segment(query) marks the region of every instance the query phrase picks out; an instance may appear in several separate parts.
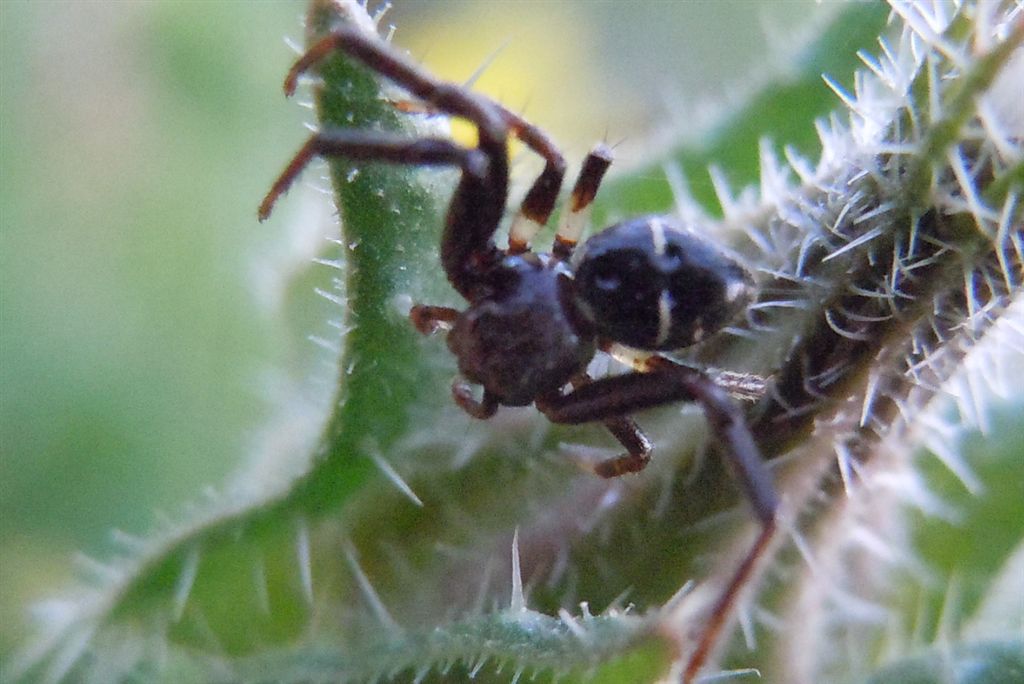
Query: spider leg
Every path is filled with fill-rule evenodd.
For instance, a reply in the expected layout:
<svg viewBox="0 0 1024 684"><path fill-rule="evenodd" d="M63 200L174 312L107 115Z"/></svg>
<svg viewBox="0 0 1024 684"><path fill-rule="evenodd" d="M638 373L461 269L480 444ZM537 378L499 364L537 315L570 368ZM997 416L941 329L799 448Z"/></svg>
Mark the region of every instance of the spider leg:
<svg viewBox="0 0 1024 684"><path fill-rule="evenodd" d="M514 253L525 251L532 236L548 220L556 202L566 168L564 158L555 144L544 131L501 105L460 85L439 80L392 49L386 43L351 26L339 26L311 47L295 64L286 77L284 91L289 96L294 92L299 76L333 52L341 51L403 87L433 110L464 118L476 124L479 129L479 148L489 154L491 201L500 203L497 219L488 217L487 225L492 229L485 242L492 236L504 207L507 184L507 163L506 136L510 132L545 160L545 167L525 196L513 221L510 238L510 250Z"/></svg>
<svg viewBox="0 0 1024 684"><path fill-rule="evenodd" d="M431 335L443 329L449 329L461 313L454 308L426 305L414 305L409 312L410 319L416 329L423 335Z"/></svg>
<svg viewBox="0 0 1024 684"><path fill-rule="evenodd" d="M604 419L603 424L627 451L621 455L604 460L594 465L593 472L598 475L608 479L642 471L650 463L652 447L650 441L632 418L624 417Z"/></svg>
<svg viewBox="0 0 1024 684"><path fill-rule="evenodd" d="M459 147L447 139L429 138L408 140L368 131L341 129L332 129L315 134L303 145L274 183L260 204L258 215L260 222L268 218L277 199L284 194L298 176L315 157L339 157L354 160L370 160L412 165L450 165L460 166L475 173L482 160L471 159L475 151Z"/></svg>
<svg viewBox="0 0 1024 684"><path fill-rule="evenodd" d="M545 396L537 401L537 407L554 423L576 424L620 418L637 411L679 401L694 401L700 404L716 437L725 447L725 454L739 483L759 520L765 525L772 524L778 504L771 478L740 410L724 390L698 370L679 365L661 357L654 356L647 360L648 372L634 372L603 378L578 386L568 393Z"/></svg>
<svg viewBox="0 0 1024 684"><path fill-rule="evenodd" d="M767 523L762 522L762 527L757 536L711 609L707 623L703 626L695 649L690 655L682 677L683 684L694 682L718 642L718 638L726 624L743 589L749 582L756 568L758 562L768 549L776 531L775 519Z"/></svg>
<svg viewBox="0 0 1024 684"><path fill-rule="evenodd" d="M519 254L528 250L530 240L548 221L556 203L566 169L566 163L559 149L544 131L492 99L491 104L495 107L509 128L509 132L545 160L545 166L524 197L510 225L509 234L509 254ZM427 105L409 100L403 100L392 103L402 112L436 114L436 110Z"/></svg>
<svg viewBox="0 0 1024 684"><path fill-rule="evenodd" d="M695 401L700 403L717 438L726 448L726 455L761 525L758 535L711 608L707 622L701 628L694 650L690 655L683 676L683 682L692 682L706 663L740 596L775 536L778 502L771 479L741 412L726 392L699 371L676 364L657 355L645 359L644 370L600 379L577 386L569 393L544 397L536 402L538 407L551 421L558 423L581 423L621 419L628 413L677 401Z"/></svg>
<svg viewBox="0 0 1024 684"><path fill-rule="evenodd" d="M612 162L612 152L605 144L598 144L593 148L585 159L571 194L569 205L562 215L555 238L552 252L555 257L565 260L570 257L588 221L590 208L604 175Z"/></svg>
<svg viewBox="0 0 1024 684"><path fill-rule="evenodd" d="M508 186L507 138L510 126L505 113L490 100L458 85L439 80L398 53L375 35L369 35L351 26L339 26L312 46L294 65L286 77L284 89L288 96L294 92L299 76L334 52L343 53L392 81L441 112L471 121L478 128L478 146L472 151L449 144L443 160L429 154L424 157L400 152L363 155L356 157L408 164L459 164L463 172L449 209L441 246L441 262L451 283L464 296L470 296L478 272L496 259L498 254L492 240L504 212ZM265 218L276 198L312 157L318 154L349 157L359 148L340 144L327 151L322 141L326 137L342 138L341 131L328 131L314 137L292 162L261 205L260 216ZM415 142L404 148L392 140L382 146L387 150L416 149ZM432 140L430 145L440 144L440 140Z"/></svg>
<svg viewBox="0 0 1024 684"><path fill-rule="evenodd" d="M457 377L452 381L451 394L456 404L472 417L485 420L493 416L499 407L499 402L495 396L485 390L481 399L477 400L473 395L470 382L461 377ZM446 307L423 305L415 305L410 311L410 318L417 330L424 335L429 335L445 328L450 328L460 314L458 310Z"/></svg>
<svg viewBox="0 0 1024 684"><path fill-rule="evenodd" d="M446 139L430 138L408 140L368 131L333 129L315 134L302 147L275 182L260 204L258 216L261 221L269 216L275 203L314 157L323 156L421 166L459 166L463 174L450 203L441 245L441 261L449 280L462 295L467 295L474 281L474 268L497 256L491 238L501 216L505 191L500 192L500 203L494 196L494 177L488 173L489 166L486 154L478 149L463 148Z"/></svg>
<svg viewBox="0 0 1024 684"><path fill-rule="evenodd" d="M473 396L470 383L463 378L457 376L451 385L451 394L456 404L472 417L480 419L488 419L496 413L499 403L496 397L485 390L482 399L478 400ZM451 327L460 314L458 310L446 307L423 305L412 306L409 316L418 331L425 335L429 335L442 329Z"/></svg>
<svg viewBox="0 0 1024 684"><path fill-rule="evenodd" d="M509 253L516 254L527 251L531 239L548 221L556 203L566 169L566 164L562 155L555 145L542 130L521 117L500 105L496 105L510 128L511 133L533 150L545 160L545 166L524 197L509 229Z"/></svg>
<svg viewBox="0 0 1024 684"><path fill-rule="evenodd" d="M457 377L452 384L451 390L454 401L468 414L473 417L484 420L491 418L497 411L499 403L496 397L485 390L482 399L478 400L473 397L470 383L464 379Z"/></svg>
<svg viewBox="0 0 1024 684"><path fill-rule="evenodd" d="M652 448L651 443L636 422L627 416L605 418L602 422L616 440L626 449L626 453L604 460L590 466L589 469L596 474L607 479L641 471L649 464ZM593 379L584 371L571 379L571 384L574 389L593 383ZM538 406L544 412L550 405L541 399Z"/></svg>
<svg viewBox="0 0 1024 684"><path fill-rule="evenodd" d="M439 80L403 56L378 37L349 25L341 25L315 43L296 62L287 74L284 85L285 94L289 97L293 94L300 76L332 53L341 52L361 62L370 69L384 76L439 111L471 121L480 129L481 149L495 143L503 149L509 126L496 105L488 99L456 84Z"/></svg>
<svg viewBox="0 0 1024 684"><path fill-rule="evenodd" d="M457 376L451 385L451 394L456 404L472 417L480 419L488 419L496 413L499 403L496 397L485 390L481 400L477 400L473 395L470 383L463 378ZM426 336L445 328L449 329L461 313L457 309L446 307L423 305L415 305L410 311L410 319L418 331Z"/></svg>

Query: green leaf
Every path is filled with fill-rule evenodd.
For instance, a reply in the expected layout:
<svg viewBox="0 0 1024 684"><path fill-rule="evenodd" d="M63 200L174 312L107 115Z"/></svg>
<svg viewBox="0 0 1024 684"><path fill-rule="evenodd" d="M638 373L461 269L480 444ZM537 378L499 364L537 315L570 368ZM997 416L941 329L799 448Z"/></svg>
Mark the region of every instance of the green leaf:
<svg viewBox="0 0 1024 684"><path fill-rule="evenodd" d="M823 84L822 75L828 75L844 88L851 88L853 71L862 65L857 51L875 51L890 9L882 2L856 2L844 5L813 40L786 58L780 71L754 90L746 101L727 111L711 130L699 132L699 138L691 131L680 131L683 143L669 147L664 155L627 176L619 176L604 185L595 203L595 225L605 225L609 219L634 214L671 211L675 202L669 182L653 182L652 178L664 177L665 166L673 166L684 174L693 199L710 213L720 214L719 202L707 169L712 164L723 171L732 188L737 189L758 183L760 141L768 138L777 151L789 146L808 158L814 158L820 150L820 143L814 127L815 120L836 110L837 96Z"/></svg>
<svg viewBox="0 0 1024 684"><path fill-rule="evenodd" d="M621 615L555 619L532 611L512 609L496 611L418 633L382 635L366 644L345 649L332 644L279 653L268 653L240 664L241 679L250 682L359 681L378 677L382 672L422 677L432 671L450 681L468 678L481 681L505 681L499 673L522 673L529 678L595 681L619 682L623 676L642 677L641 681L650 681L669 670L671 648L650 632L652 622Z"/></svg>
<svg viewBox="0 0 1024 684"><path fill-rule="evenodd" d="M716 590L736 568L727 551L743 547L745 510L734 512L738 491L722 461L713 457L691 477L680 474L703 452L704 420L697 412L670 407L641 416L657 443L658 458L642 478L607 482L578 471L560 449L583 461L610 444L602 431L551 426L531 409L504 409L488 423L473 421L451 404L446 386L456 364L439 339L419 339L406 317L409 303L447 304L456 301L436 261L441 219L456 173L332 159L329 166L342 226L339 278L327 296L338 308L340 335L336 394L322 434L302 457L307 465L290 479L242 479L199 503L187 520L157 531L127 558L99 570L105 579L46 624L37 648L22 661L45 680L109 681L131 677L290 681L433 676L505 678L526 675L609 681L661 679L685 653ZM948 323L954 342L975 302L963 300L963 272L993 279L984 261L993 245L981 217L965 211L911 217L904 204L883 195L889 176L859 165L891 160L871 149L814 187L789 185L748 224L714 228L794 236L761 270L771 276L784 312L745 339L711 346L708 358L794 381L793 386L820 390L807 406L784 406L759 425L763 448L785 420L806 420L779 452L778 484L795 517L814 506L838 505L828 478L837 451L853 443L867 465L886 429L899 422L897 404L914 390L905 367L922 361L913 343ZM872 48L889 12L883 4L857 3L844 6L779 80L767 83L698 142L674 143L660 159L608 182L596 207L596 220L671 207L668 185L649 182L667 164L682 169L699 204L713 213L717 198L704 170L713 162L736 187L756 182L761 139L813 155L817 145L813 122L838 104L818 74L827 70L849 88L858 50ZM438 122L398 112L390 86L341 55L332 55L315 68L314 100L320 127L360 128L423 136ZM884 268L919 226L932 253L906 289L919 298L884 315L860 316L870 334L844 335L831 317L850 295L896 281ZM944 125L909 168L931 168L958 139L975 97L1006 57L1005 49L953 98L955 124ZM362 5L342 0L313 0L306 24L311 44L342 20L377 30ZM890 382L874 413L859 415L864 397L878 378ZM1016 291L1008 276L1006 297L981 306L995 318ZM998 195L1009 203L1013 183L996 179ZM820 374L808 377L807 362L828 359ZM846 230L838 229L848 211L861 212ZM687 593L693 576L705 580L699 591ZM761 657L742 653L741 667ZM510 548L524 562L507 563Z"/></svg>
<svg viewBox="0 0 1024 684"><path fill-rule="evenodd" d="M1015 418L1008 412L992 416L992 437L984 439L974 434L964 446L956 461L969 470L968 487L958 474L935 458L922 458L920 471L933 495L941 502L946 515L927 514L919 511L910 514L916 552L929 574L929 582L923 583L914 574L904 577L898 595L906 598L902 606L905 624L915 624L915 638L926 643L945 640L961 634L966 622L985 600L1008 559L1024 542L1024 532L1018 522L1024 518L1024 499L1020 477L1021 460L1024 455L1024 446L1013 428ZM1024 596L1002 596L1002 602L1021 606Z"/></svg>
<svg viewBox="0 0 1024 684"><path fill-rule="evenodd" d="M1024 641L991 641L938 647L928 652L889 665L867 680L867 684L1004 684L1024 680Z"/></svg>

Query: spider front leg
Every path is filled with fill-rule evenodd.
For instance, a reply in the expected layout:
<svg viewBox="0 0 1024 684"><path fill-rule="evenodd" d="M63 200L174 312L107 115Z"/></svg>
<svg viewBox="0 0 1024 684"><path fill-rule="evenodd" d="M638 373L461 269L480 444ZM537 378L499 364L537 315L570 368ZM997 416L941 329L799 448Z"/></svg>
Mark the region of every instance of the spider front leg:
<svg viewBox="0 0 1024 684"><path fill-rule="evenodd" d="M466 149L446 139L430 138L406 140L370 131L334 129L313 135L295 156L272 186L260 205L258 213L260 220L265 220L270 214L275 203L312 159L318 156L371 161L417 166L459 166L463 173L449 206L441 246L441 261L450 282L464 297L471 293L475 271L479 264L496 258L497 251L491 239L501 217L505 194L506 173L504 157L498 160L477 148ZM498 176L494 175L495 163L499 168Z"/></svg>
<svg viewBox="0 0 1024 684"><path fill-rule="evenodd" d="M548 221L557 199L566 168L565 160L555 144L544 131L503 106L462 86L439 80L395 51L386 43L351 26L342 25L318 41L295 63L286 78L284 88L286 95L293 94L300 76L334 52L343 52L399 85L428 106L427 110L464 118L474 123L479 131L478 148L489 156L487 192L479 191L475 193L471 225L476 227L475 234L463 227L463 234L446 234L446 242L452 248L445 264L453 283L462 293L468 279L464 265L487 248L501 218L506 198L508 178L506 140L512 134L545 160L545 166L526 194L510 227L509 253L525 252L533 235ZM586 189L578 187L573 193L573 213L577 212L577 196ZM597 176L598 183L603 170Z"/></svg>
<svg viewBox="0 0 1024 684"><path fill-rule="evenodd" d="M460 147L447 139L427 138L416 140L401 139L376 132L344 129L334 129L315 134L303 145L273 184L261 203L258 212L259 221L268 219L278 198L284 194L309 163L316 157L337 157L355 161L362 160L421 166L459 166L473 174L480 175L479 167L486 164L483 159L473 157L477 152Z"/></svg>
<svg viewBox="0 0 1024 684"><path fill-rule="evenodd" d="M465 118L478 128L477 148L467 149L441 139L404 141L373 132L330 130L313 136L290 163L261 204L259 214L261 220L268 216L274 203L314 156L333 156L414 165L455 165L462 168L462 176L449 208L441 246L442 264L451 283L464 296L471 295L476 273L480 266L494 260L498 254L492 239L502 217L507 197L508 179L507 141L509 126L501 110L489 100L457 85L440 81L403 57L375 35L369 35L351 26L340 26L312 46L294 65L284 82L286 95L294 92L298 77L330 54L341 52L399 85L445 114Z"/></svg>

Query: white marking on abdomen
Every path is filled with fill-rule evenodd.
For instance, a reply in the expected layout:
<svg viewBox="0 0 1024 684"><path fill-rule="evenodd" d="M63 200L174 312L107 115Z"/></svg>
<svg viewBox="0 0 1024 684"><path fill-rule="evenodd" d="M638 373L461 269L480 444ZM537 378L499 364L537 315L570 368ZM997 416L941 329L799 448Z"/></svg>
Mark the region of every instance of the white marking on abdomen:
<svg viewBox="0 0 1024 684"><path fill-rule="evenodd" d="M672 304L671 293L667 290L662 290L658 303L658 315L659 321L657 337L655 341L655 346L659 347L667 341L671 330L672 318L671 310Z"/></svg>
<svg viewBox="0 0 1024 684"><path fill-rule="evenodd" d="M729 285L726 291L726 300L729 302L734 302L747 291L747 284L742 281L736 281Z"/></svg>
<svg viewBox="0 0 1024 684"><path fill-rule="evenodd" d="M665 253L667 243L665 233L665 224L659 219L655 218L650 221L650 226L654 251L656 255L661 256Z"/></svg>

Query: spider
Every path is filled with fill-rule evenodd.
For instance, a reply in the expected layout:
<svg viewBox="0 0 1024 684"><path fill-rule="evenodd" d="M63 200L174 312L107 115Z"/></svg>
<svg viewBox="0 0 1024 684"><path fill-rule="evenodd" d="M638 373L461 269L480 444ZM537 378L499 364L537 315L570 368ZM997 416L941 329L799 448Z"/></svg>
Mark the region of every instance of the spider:
<svg viewBox="0 0 1024 684"><path fill-rule="evenodd" d="M543 131L492 100L425 72L378 38L343 24L314 44L293 66L285 81L285 94L293 95L299 76L333 53L342 52L407 90L430 110L469 120L478 130L478 145L466 148L444 138L404 139L369 130L325 129L309 138L268 192L258 211L261 222L270 215L273 205L315 156L419 166L451 166L462 174L450 202L441 240L440 261L449 282L468 303L466 310L416 304L409 314L414 327L425 335L444 330L460 371L452 385L453 400L470 416L487 420L502 406L534 406L552 422L563 424L602 422L626 452L592 466L598 476L614 477L643 470L651 458L652 444L629 415L644 409L684 400L699 403L762 527L762 533L713 610L712 619L687 671L697 672L740 587L774 529L777 501L772 481L740 410L726 391L701 371L672 361L661 353L695 345L724 327L744 310L753 295L753 281L745 269L716 246L669 216L641 216L606 228L577 247L592 203L612 159L606 145L596 145L584 160L549 253L532 252L529 242L552 215L567 167L561 152ZM493 240L505 211L509 183L507 142L512 135L543 158L545 166L524 197L510 225L507 249ZM636 351L631 372L593 380L586 371L598 350L610 352L623 346ZM483 387L478 400L472 385Z"/></svg>

